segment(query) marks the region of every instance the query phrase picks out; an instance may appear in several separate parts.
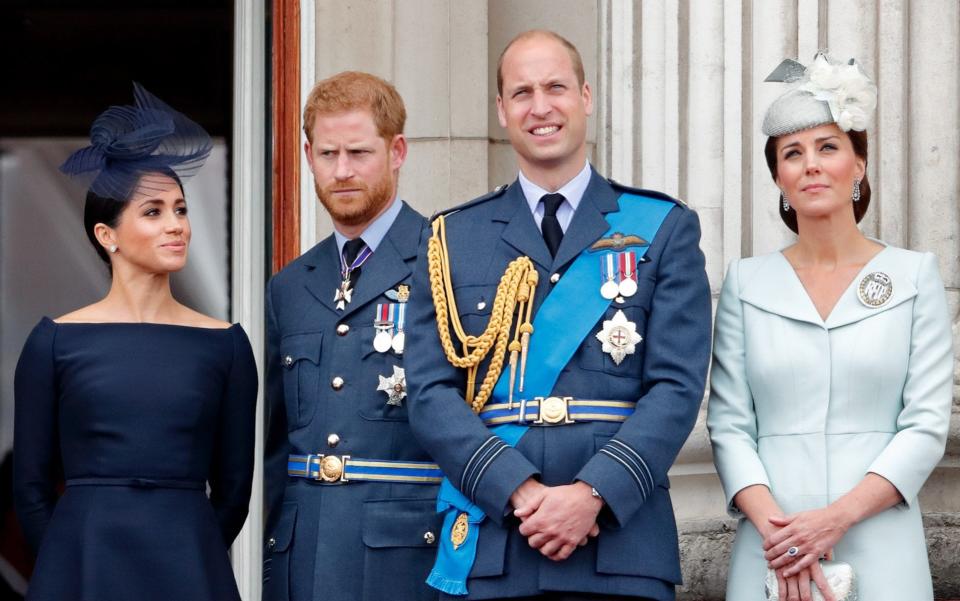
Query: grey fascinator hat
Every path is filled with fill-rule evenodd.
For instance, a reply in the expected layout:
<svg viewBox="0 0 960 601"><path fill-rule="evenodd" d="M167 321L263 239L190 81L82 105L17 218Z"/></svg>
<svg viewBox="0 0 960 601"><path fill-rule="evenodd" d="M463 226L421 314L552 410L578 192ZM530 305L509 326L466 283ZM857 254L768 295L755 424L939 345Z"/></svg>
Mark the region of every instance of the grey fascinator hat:
<svg viewBox="0 0 960 601"><path fill-rule="evenodd" d="M791 59L784 60L764 81L771 82L782 82L791 84L791 88L773 102L764 116L762 131L766 136L776 137L835 122L843 131L864 131L869 127L877 102L877 88L853 58L845 63L834 62L823 52L817 54L813 62L807 66Z"/></svg>
<svg viewBox="0 0 960 601"><path fill-rule="evenodd" d="M72 153L60 168L63 173L89 180L90 191L100 196L122 201L129 199L137 187L149 187L149 182L141 181L145 174L156 173L174 176L181 181L195 174L203 164L211 152L212 144L210 137L203 128L144 89L141 85L134 83L134 105L112 106L99 115L91 126L90 145Z"/></svg>

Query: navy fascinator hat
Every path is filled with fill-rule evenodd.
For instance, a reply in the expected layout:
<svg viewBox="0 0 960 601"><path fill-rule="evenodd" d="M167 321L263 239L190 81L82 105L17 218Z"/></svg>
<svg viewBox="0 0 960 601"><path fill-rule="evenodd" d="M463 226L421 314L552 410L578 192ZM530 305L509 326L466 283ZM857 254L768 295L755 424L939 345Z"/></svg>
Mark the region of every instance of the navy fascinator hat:
<svg viewBox="0 0 960 601"><path fill-rule="evenodd" d="M121 201L129 200L136 188L149 187L149 183L140 181L145 174L158 173L173 176L181 181L195 174L201 167L211 152L212 144L210 137L202 127L165 103L134 82L134 105L112 106L99 115L91 126L90 145L75 152L59 167L64 174L90 179L90 191L99 196Z"/></svg>

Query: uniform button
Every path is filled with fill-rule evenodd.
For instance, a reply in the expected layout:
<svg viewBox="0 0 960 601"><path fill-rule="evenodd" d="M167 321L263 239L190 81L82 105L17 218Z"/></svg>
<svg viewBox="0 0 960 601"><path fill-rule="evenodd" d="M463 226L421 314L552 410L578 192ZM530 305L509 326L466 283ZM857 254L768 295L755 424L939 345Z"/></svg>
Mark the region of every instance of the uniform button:
<svg viewBox="0 0 960 601"><path fill-rule="evenodd" d="M550 281L552 284L556 284L559 280L560 278L560 274L558 273L554 273L549 277Z"/></svg>
<svg viewBox="0 0 960 601"><path fill-rule="evenodd" d="M435 542L436 538L433 532L429 531L428 531L423 535L423 539L426 544L432 544Z"/></svg>
<svg viewBox="0 0 960 601"><path fill-rule="evenodd" d="M345 336L350 330L350 325L342 323L336 327L336 331L339 336Z"/></svg>
<svg viewBox="0 0 960 601"><path fill-rule="evenodd" d="M292 356L288 355L284 356L283 361L284 366L289 367L293 364L293 360Z"/></svg>
<svg viewBox="0 0 960 601"><path fill-rule="evenodd" d="M268 541L267 543L268 549L272 549L276 546L276 542L277 542L275 538L271 537Z"/></svg>
<svg viewBox="0 0 960 601"><path fill-rule="evenodd" d="M480 301L477 305L477 310L482 310L486 307L486 303L482 301Z"/></svg>
<svg viewBox="0 0 960 601"><path fill-rule="evenodd" d="M334 390L339 390L343 387L344 383L344 379L340 376L336 376L331 380L331 385Z"/></svg>
<svg viewBox="0 0 960 601"><path fill-rule="evenodd" d="M340 443L340 439L339 435L335 433L330 433L327 438L327 442L328 446L332 448L336 447Z"/></svg>

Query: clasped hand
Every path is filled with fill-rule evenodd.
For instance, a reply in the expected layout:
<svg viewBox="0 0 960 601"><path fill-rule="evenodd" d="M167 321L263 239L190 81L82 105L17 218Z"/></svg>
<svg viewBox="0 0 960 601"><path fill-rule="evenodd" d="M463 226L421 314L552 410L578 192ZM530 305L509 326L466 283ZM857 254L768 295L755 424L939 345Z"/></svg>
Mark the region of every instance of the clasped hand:
<svg viewBox="0 0 960 601"><path fill-rule="evenodd" d="M784 568L784 576L792 576L811 566L832 549L846 532L850 525L837 513L829 508L824 508L799 513L787 516L771 516L768 521L778 529L765 538L763 545L765 556L771 568ZM787 552L792 548L797 548L793 556Z"/></svg>
<svg viewBox="0 0 960 601"><path fill-rule="evenodd" d="M595 537L600 533L596 520L603 503L600 499L592 495L590 486L582 482L559 486L546 486L534 480L527 480L511 496L514 513L521 521L519 532L526 537L530 546L537 549L545 556L554 561L562 561L569 557L577 547L586 545L589 537Z"/></svg>
<svg viewBox="0 0 960 601"><path fill-rule="evenodd" d="M826 601L834 601L833 592L828 585L818 562L821 557L831 558L833 548L850 527L837 512L825 508L785 516L773 516L768 519L772 527L764 538L763 547L769 567L776 570L781 599L798 599L805 601L811 598L810 581L813 580ZM796 551L792 556L788 551L794 547Z"/></svg>

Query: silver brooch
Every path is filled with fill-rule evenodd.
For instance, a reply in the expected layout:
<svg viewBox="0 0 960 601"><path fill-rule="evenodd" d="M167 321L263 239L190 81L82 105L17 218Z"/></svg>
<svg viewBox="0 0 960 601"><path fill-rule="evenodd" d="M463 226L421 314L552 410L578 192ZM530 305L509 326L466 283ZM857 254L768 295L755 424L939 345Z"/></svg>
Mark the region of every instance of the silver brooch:
<svg viewBox="0 0 960 601"><path fill-rule="evenodd" d="M873 272L863 277L859 283L857 291L858 297L861 303L870 308L879 308L888 302L892 296L893 288L891 277L882 272Z"/></svg>
<svg viewBox="0 0 960 601"><path fill-rule="evenodd" d="M405 373L403 368L397 366L393 366L393 375L390 377L379 375L379 384L377 390L385 392L388 396L387 405L402 406L402 401L406 396Z"/></svg>

